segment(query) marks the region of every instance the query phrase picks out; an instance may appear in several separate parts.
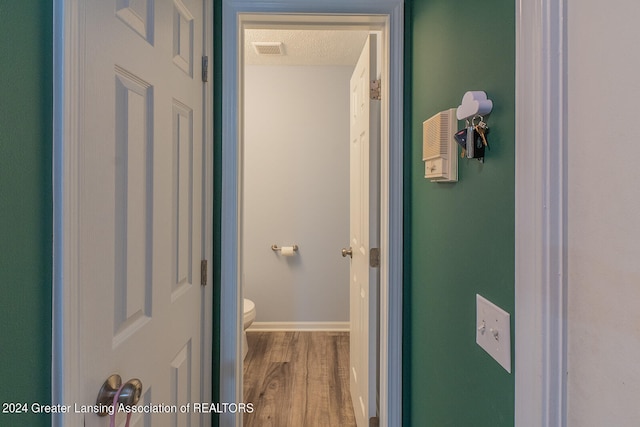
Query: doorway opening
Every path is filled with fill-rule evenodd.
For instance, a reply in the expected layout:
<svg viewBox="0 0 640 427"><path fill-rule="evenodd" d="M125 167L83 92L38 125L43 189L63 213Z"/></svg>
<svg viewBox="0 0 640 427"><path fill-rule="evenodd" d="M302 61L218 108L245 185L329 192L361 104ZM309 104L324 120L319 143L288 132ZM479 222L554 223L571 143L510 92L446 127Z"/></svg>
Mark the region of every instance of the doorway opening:
<svg viewBox="0 0 640 427"><path fill-rule="evenodd" d="M309 29L338 28L345 30L380 31L382 61L380 177L381 210L380 215L380 387L379 405L381 425L399 425L401 418L401 323L402 189L402 50L401 7L390 7L386 14L367 15L373 11L359 10L357 14L326 15L332 11L320 11L316 14L295 15L283 14L286 10L262 11L234 9L231 3L223 13L223 77L223 118L222 179L222 254L220 388L220 401L243 401L242 378L242 317L243 293L240 285L242 281L242 214L244 137L244 94L243 39L245 29L302 26ZM239 426L242 422L241 415L221 414L220 425ZM296 242L271 242L286 245Z"/></svg>
<svg viewBox="0 0 640 427"><path fill-rule="evenodd" d="M368 59L370 53L369 37L378 38L367 29L282 24L275 28L245 27L243 31L243 116L241 206L240 211L241 243L240 252L243 302L246 307L255 307L257 317L243 338L245 359L244 400L254 403L254 412L245 416L245 425L261 425L265 420L281 425L341 425L345 426L368 425L368 418L376 416L377 293L376 270L372 270L372 283L366 282L367 323L356 329L352 320L361 318L352 307L360 302L359 292L350 292L350 269L361 254L357 250L350 256L342 255L341 248L350 247L350 209L360 198L352 193L350 162L350 128L352 121L350 83L364 48ZM374 130L367 140L375 154L370 161L377 165L379 115L372 111ZM375 191L379 177L379 168L366 169L367 187ZM367 86L367 102L378 108L380 101L370 99ZM277 411L269 402L278 401ZM373 68L371 79L378 79ZM355 386L350 390L350 376ZM375 193L371 203L379 199Z"/></svg>

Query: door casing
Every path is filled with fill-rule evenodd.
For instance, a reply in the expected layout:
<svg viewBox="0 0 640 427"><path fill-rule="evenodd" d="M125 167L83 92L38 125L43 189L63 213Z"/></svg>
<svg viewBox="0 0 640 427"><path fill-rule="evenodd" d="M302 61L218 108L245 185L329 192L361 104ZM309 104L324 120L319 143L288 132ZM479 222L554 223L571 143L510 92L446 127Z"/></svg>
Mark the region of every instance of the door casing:
<svg viewBox="0 0 640 427"><path fill-rule="evenodd" d="M223 3L223 68L222 100L224 107L222 121L222 212L221 257L220 402L242 402L242 357L241 344L242 320L240 276L240 230L242 158L242 101L243 97L241 52L243 30L249 26L270 25L281 23L368 29L382 31L383 58L381 117L381 170L380 301L380 426L402 425L402 245L403 103L403 2L394 1L365 3L337 2L333 1L302 4L294 2L230 2ZM242 426L242 415L220 414L220 426Z"/></svg>
<svg viewBox="0 0 640 427"><path fill-rule="evenodd" d="M566 183L567 160L566 29L566 0L542 0L526 1L516 0L516 128L515 193L515 425L519 427L561 427L566 425L566 392L567 293L566 254L567 250Z"/></svg>

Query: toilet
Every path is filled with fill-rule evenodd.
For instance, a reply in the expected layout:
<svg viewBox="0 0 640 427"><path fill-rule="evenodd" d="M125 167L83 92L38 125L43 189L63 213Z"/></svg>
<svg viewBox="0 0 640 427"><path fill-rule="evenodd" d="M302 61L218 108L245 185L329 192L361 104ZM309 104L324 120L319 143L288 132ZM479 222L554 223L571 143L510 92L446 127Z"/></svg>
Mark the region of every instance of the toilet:
<svg viewBox="0 0 640 427"><path fill-rule="evenodd" d="M255 319L256 315L255 303L249 299L245 298L243 302L243 310L244 314L243 321L243 360L246 356L248 351L248 345L246 333L247 328L252 324Z"/></svg>

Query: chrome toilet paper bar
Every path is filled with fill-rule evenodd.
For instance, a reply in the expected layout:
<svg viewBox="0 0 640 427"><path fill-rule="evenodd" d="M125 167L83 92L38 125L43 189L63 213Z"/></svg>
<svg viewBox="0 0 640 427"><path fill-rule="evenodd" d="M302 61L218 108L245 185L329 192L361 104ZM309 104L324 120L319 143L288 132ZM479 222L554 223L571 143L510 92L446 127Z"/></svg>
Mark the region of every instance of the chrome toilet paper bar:
<svg viewBox="0 0 640 427"><path fill-rule="evenodd" d="M277 251L281 251L282 249L282 247L278 247L277 244L273 244L271 247L271 248L274 252ZM292 246L293 250L294 251L298 252L298 245L295 244Z"/></svg>

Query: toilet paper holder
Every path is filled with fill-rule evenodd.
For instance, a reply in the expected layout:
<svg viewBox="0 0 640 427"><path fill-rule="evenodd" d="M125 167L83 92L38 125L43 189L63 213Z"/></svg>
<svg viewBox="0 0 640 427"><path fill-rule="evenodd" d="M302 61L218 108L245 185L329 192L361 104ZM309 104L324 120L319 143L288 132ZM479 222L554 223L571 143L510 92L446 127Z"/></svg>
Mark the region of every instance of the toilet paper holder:
<svg viewBox="0 0 640 427"><path fill-rule="evenodd" d="M274 252L283 250L282 249L282 247L278 247L278 245L277 244L273 244L271 247L271 248ZM293 247L292 245L293 251L297 252L298 250L298 245L294 244Z"/></svg>

